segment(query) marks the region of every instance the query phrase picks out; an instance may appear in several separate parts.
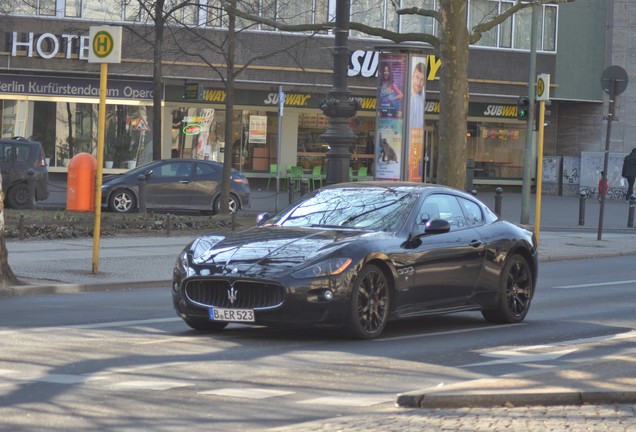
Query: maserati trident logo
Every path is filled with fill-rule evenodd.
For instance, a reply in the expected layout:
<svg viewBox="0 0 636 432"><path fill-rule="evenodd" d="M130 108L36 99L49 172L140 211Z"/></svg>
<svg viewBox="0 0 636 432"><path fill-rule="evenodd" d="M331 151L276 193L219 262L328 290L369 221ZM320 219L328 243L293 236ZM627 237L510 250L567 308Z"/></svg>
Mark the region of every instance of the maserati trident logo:
<svg viewBox="0 0 636 432"><path fill-rule="evenodd" d="M227 290L228 295L228 299L230 302L230 304L234 304L234 303L237 299L237 295L238 291L232 286L231 288Z"/></svg>

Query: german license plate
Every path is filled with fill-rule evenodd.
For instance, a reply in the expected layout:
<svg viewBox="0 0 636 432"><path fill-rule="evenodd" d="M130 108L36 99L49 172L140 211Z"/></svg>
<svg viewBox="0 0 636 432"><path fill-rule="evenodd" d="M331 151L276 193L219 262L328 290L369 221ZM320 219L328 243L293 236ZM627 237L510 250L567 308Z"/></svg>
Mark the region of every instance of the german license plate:
<svg viewBox="0 0 636 432"><path fill-rule="evenodd" d="M250 309L231 309L213 308L209 308L209 314L210 320L220 321L243 322L254 322L254 311Z"/></svg>

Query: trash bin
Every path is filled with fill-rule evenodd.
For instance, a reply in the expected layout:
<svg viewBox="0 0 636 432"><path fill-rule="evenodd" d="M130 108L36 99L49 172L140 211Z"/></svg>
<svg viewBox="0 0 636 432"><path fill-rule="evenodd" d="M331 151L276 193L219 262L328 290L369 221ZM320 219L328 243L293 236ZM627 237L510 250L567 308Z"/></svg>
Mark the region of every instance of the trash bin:
<svg viewBox="0 0 636 432"><path fill-rule="evenodd" d="M95 205L95 182L97 167L97 159L92 155L88 153L79 153L72 158L68 166L67 187L67 211L88 212L94 211Z"/></svg>

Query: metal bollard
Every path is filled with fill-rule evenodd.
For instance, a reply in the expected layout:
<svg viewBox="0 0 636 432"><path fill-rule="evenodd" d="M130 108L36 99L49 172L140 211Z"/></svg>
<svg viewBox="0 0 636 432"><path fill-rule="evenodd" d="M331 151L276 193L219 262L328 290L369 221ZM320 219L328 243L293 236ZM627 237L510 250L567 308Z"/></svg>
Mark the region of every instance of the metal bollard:
<svg viewBox="0 0 636 432"><path fill-rule="evenodd" d="M294 200L294 192L296 188L296 181L290 179L288 182L288 199L289 203L292 203Z"/></svg>
<svg viewBox="0 0 636 432"><path fill-rule="evenodd" d="M20 241L24 239L24 215L22 214L20 214L18 225L19 237Z"/></svg>
<svg viewBox="0 0 636 432"><path fill-rule="evenodd" d="M584 191L580 192L579 205L579 218L578 225L582 227L585 223L585 210L586 194Z"/></svg>
<svg viewBox="0 0 636 432"><path fill-rule="evenodd" d="M495 214L499 217L501 217L502 209L502 203L503 195L502 197L503 190L500 186L496 189L495 202Z"/></svg>
<svg viewBox="0 0 636 432"><path fill-rule="evenodd" d="M146 212L146 177L143 173L138 176L139 186L139 213L141 214L145 214Z"/></svg>
<svg viewBox="0 0 636 432"><path fill-rule="evenodd" d="M634 214L636 206L636 195L631 195L629 201L629 205L628 220L627 227L632 228L634 227Z"/></svg>
<svg viewBox="0 0 636 432"><path fill-rule="evenodd" d="M309 187L308 179L302 179L300 185L300 195L301 197L306 195L308 191Z"/></svg>
<svg viewBox="0 0 636 432"><path fill-rule="evenodd" d="M171 235L171 226L172 222L171 219L172 215L169 213L167 213L166 216L166 235L169 236Z"/></svg>
<svg viewBox="0 0 636 432"><path fill-rule="evenodd" d="M35 209L35 171L30 167L27 171L27 179L28 195L29 203L28 208L32 210Z"/></svg>

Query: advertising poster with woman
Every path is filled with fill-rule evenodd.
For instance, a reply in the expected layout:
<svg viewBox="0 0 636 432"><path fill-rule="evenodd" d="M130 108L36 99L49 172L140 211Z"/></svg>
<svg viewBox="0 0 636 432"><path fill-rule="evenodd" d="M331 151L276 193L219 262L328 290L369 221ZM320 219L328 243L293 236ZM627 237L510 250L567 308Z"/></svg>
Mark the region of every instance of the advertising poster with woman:
<svg viewBox="0 0 636 432"><path fill-rule="evenodd" d="M375 179L380 180L401 180L404 130L404 109L407 62L406 54L381 54L380 60L377 105L377 126L375 160Z"/></svg>
<svg viewBox="0 0 636 432"><path fill-rule="evenodd" d="M379 76L380 79L378 99L379 103L379 111L380 117L389 118L402 118L403 111L405 76L405 67L404 56L384 55L380 63Z"/></svg>

